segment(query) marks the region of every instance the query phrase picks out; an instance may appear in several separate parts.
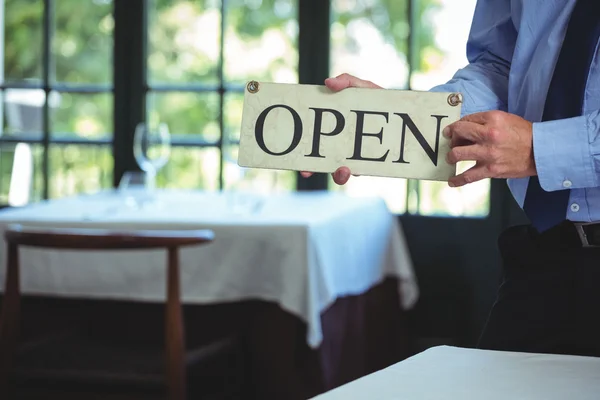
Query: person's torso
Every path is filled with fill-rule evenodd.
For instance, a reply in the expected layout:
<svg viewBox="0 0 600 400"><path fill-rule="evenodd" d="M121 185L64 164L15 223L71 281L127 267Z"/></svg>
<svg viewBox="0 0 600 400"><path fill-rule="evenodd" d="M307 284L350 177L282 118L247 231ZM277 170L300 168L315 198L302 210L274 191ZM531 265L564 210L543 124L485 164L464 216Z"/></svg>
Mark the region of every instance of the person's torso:
<svg viewBox="0 0 600 400"><path fill-rule="evenodd" d="M572 11L577 0L511 0L511 8L513 23L518 33L517 42L514 50L509 81L508 104L508 112L519 115L532 122L539 122L542 118L547 93ZM588 189L573 189L571 193L571 201L582 205L576 215L568 215L569 219L584 221L600 221L600 188L590 188ZM591 65L583 101L583 114L600 109L600 59L597 53ZM528 179L511 179L507 183L519 204L523 205ZM598 6L600 11L600 0Z"/></svg>

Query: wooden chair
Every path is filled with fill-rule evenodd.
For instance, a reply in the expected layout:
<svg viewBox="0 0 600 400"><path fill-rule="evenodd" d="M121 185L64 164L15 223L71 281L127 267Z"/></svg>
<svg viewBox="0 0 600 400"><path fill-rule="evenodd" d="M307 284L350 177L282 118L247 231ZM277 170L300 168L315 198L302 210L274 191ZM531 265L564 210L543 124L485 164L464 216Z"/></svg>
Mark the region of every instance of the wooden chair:
<svg viewBox="0 0 600 400"><path fill-rule="evenodd" d="M19 246L53 249L74 250L99 250L168 249L167 266L167 297L165 321L165 374L168 398L172 400L184 399L186 394L185 363L185 350L184 327L180 294L179 249L184 246L202 245L211 242L214 238L213 232L206 230L184 231L147 231L115 232L106 230L84 229L27 229L14 224L6 230L4 236L8 250L5 290L0 325L0 398L5 399L8 392L9 382L14 372L13 366L17 343L21 297L19 277Z"/></svg>

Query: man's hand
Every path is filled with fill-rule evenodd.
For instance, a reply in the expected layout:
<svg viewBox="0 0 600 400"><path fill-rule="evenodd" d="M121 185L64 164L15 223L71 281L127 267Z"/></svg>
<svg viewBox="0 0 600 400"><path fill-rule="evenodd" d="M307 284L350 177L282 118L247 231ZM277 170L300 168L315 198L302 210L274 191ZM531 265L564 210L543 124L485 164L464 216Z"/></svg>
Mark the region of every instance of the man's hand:
<svg viewBox="0 0 600 400"><path fill-rule="evenodd" d="M350 87L363 88L382 88L370 81L363 80L345 73L336 77L325 79L325 85L331 90L336 92ZM332 175L334 182L339 185L345 185L351 176L351 172L348 167L342 166L335 171ZM301 172L301 175L306 178L310 177L313 173L309 172Z"/></svg>
<svg viewBox="0 0 600 400"><path fill-rule="evenodd" d="M537 174L533 153L533 127L532 123L516 115L498 111L489 111L466 116L445 128L443 132L444 136L451 139L451 150L448 154L447 161L452 164L462 161L476 161L475 166L449 180L449 186L458 187L487 178L518 178L531 176Z"/></svg>

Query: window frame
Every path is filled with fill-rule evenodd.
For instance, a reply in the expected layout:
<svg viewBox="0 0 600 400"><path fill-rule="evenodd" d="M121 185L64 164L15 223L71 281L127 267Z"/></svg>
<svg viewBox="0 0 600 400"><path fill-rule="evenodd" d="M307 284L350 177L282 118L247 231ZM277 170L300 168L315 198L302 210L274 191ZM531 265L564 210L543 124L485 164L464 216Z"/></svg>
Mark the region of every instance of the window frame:
<svg viewBox="0 0 600 400"><path fill-rule="evenodd" d="M7 82L3 75L0 81L0 91L3 100L5 90L18 89L42 90L44 94L44 102L42 108L42 132L21 132L16 136L10 136L0 135L0 147L10 144L24 143L42 145L42 200L48 199L50 192L50 151L51 145L81 145L90 147L99 146L109 146L114 142L108 131L109 137L94 139L88 139L78 138L74 132L51 132L51 120L49 100L51 92L71 94L112 94L114 99L114 85L90 84L75 84L63 82L53 82L51 77L52 71L52 59L51 50L52 42L55 0L40 0L43 6L42 23L42 78L40 83L14 82ZM4 0L0 0L0 5L2 9L2 17L1 22L4 30L4 12L5 4ZM2 50L2 62L4 62L4 54ZM7 207L3 203L0 207ZM4 33L1 38L4 42ZM37 135L41 133L41 138Z"/></svg>
<svg viewBox="0 0 600 400"><path fill-rule="evenodd" d="M234 141L226 143L223 139L225 124L224 107L226 93L242 93L244 87L226 84L224 77L224 48L227 0L221 0L220 46L218 68L218 81L217 85L185 84L149 84L148 79L147 61L148 51L148 24L151 0L113 0L113 85L76 85L51 81L51 47L54 0L42 0L44 6L43 17L42 84L14 83L0 82L0 92L9 89L42 89L46 97L43 108L43 130L41 139L22 135L16 137L0 136L0 144L22 142L42 145L43 151L42 167L43 199L48 199L50 182L49 159L51 145L59 145L112 146L113 168L113 187L117 187L124 172L139 170L133 152L134 131L138 123L146 121L147 94L152 93L215 93L219 95L218 123L221 135L218 141L210 142L201 140L173 138L172 145L199 148L219 148L219 188L223 189L224 145L239 144ZM53 137L50 130L49 94L54 91L61 93L113 93L113 129L112 138L90 140L86 139ZM330 38L331 1L313 0L298 0L298 79L300 84L321 84L329 76L330 60L330 41L322 38ZM408 77L406 89L411 90L411 78L419 59L417 37L414 33L417 25L418 0L407 0L406 4L410 27L407 40ZM315 174L310 178L304 178L296 173L296 191L328 190L328 175L320 173ZM409 199L418 202L420 194L418 181L408 180L405 201L405 213L409 213Z"/></svg>
<svg viewBox="0 0 600 400"><path fill-rule="evenodd" d="M173 137L171 143L172 147L192 147L197 149L214 148L219 150L219 160L218 181L220 190L224 188L223 170L224 169L224 146L240 144L237 140L223 141L225 126L225 115L224 110L225 96L230 93L243 93L243 86L228 84L224 77L224 33L226 26L226 0L222 0L220 6L221 15L218 72L218 83L211 85L193 83L187 84L151 84L148 80L147 60L148 56L148 24L151 0L113 0L115 25L115 52L114 56L115 82L115 121L114 156L115 160L114 183L115 188L125 172L140 170L133 155L133 136L137 123L147 122L147 96L151 93L216 93L219 97L219 108L217 118L220 134L219 140L213 142L200 139Z"/></svg>

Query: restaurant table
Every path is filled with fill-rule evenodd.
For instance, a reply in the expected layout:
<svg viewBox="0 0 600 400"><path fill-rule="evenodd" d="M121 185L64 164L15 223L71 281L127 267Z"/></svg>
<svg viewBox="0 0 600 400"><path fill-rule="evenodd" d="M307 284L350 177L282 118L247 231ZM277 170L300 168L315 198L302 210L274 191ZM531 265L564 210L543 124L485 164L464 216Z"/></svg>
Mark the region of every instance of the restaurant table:
<svg viewBox="0 0 600 400"><path fill-rule="evenodd" d="M215 242L200 248L181 249L182 300L187 305L221 304L255 300L267 302L303 322L306 346L338 358L336 362L321 359L330 377L324 378L321 387L327 389L348 381L359 372L337 377L334 364L341 366L347 364L338 344L334 344L336 336L354 334L340 332L344 325L358 332L367 324L380 323L364 314L389 312L394 320L395 314L411 308L417 300L419 293L409 254L398 219L390 213L383 200L375 197L356 198L333 192L288 193L263 196L240 193L161 190L151 192L110 190L98 193L36 203L20 209L8 209L0 212L0 231L12 223L38 227L65 227L129 229L209 229L215 232ZM23 295L51 296L69 298L160 303L165 299L164 266L165 255L162 251L110 252L55 251L40 249L24 249L21 255ZM362 313L353 306L342 306L347 321L341 321L339 316L324 320L324 315L337 304L368 293L380 286L390 287L390 278L397 296L370 294L379 309L369 310L362 305ZM5 257L0 257L0 282L4 281ZM329 324L330 338L324 338L323 324ZM396 334L389 326L382 326L381 331ZM399 302L393 305L381 303L384 299ZM384 340L371 336L369 340Z"/></svg>
<svg viewBox="0 0 600 400"><path fill-rule="evenodd" d="M600 358L575 356L494 351L441 346L432 348L387 368L315 397L315 400L351 400L355 399L384 400L432 400L436 399L453 400L584 400L600 400Z"/></svg>

